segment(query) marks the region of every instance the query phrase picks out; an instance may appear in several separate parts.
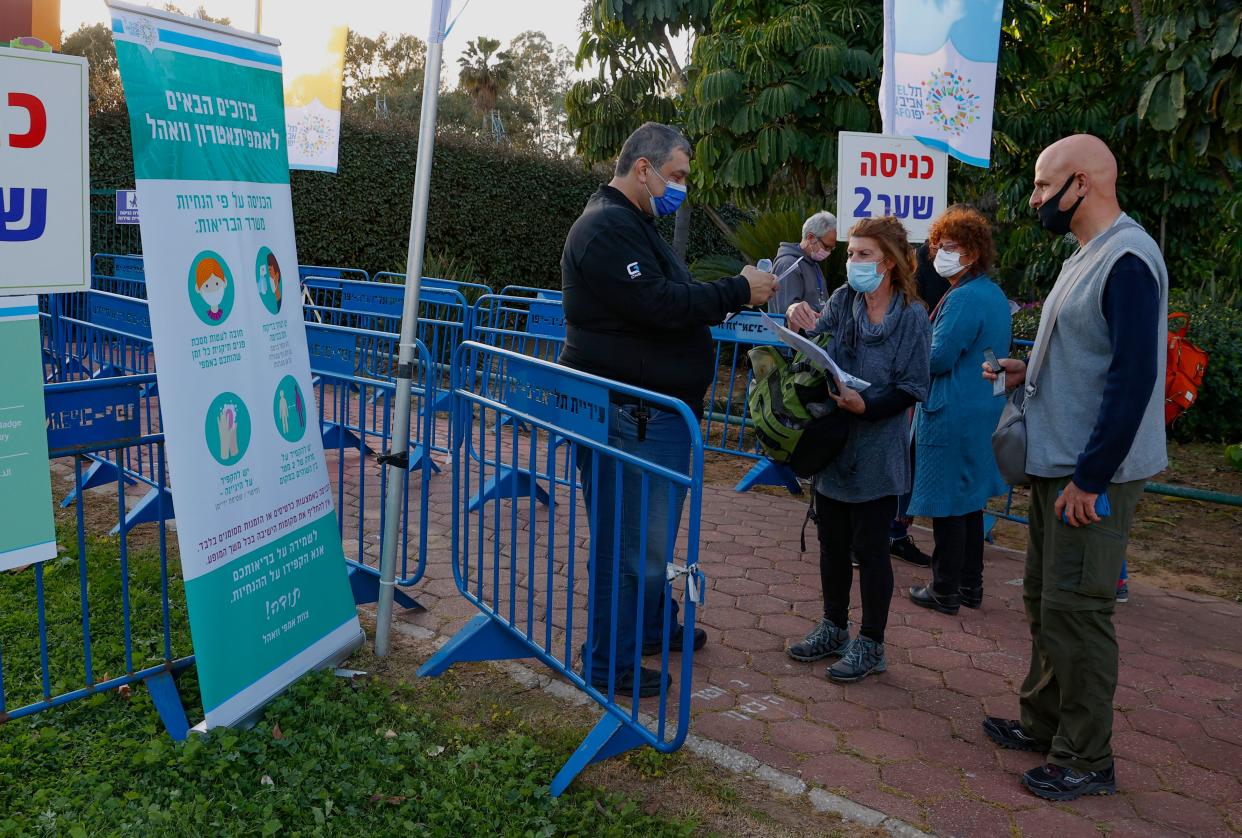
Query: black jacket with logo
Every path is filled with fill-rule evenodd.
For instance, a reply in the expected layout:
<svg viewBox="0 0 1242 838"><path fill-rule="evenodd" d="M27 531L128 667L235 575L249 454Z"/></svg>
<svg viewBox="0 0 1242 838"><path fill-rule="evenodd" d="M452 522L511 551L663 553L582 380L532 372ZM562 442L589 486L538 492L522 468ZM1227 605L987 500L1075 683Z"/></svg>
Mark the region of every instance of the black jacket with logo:
<svg viewBox="0 0 1242 838"><path fill-rule="evenodd" d="M700 416L704 396L713 376L713 344L709 326L720 323L729 313L740 310L749 300L749 285L741 275L706 283L694 281L684 263L660 236L652 218L636 208L620 191L604 184L592 197L567 236L561 263L567 339L559 361L567 366L681 399Z"/></svg>

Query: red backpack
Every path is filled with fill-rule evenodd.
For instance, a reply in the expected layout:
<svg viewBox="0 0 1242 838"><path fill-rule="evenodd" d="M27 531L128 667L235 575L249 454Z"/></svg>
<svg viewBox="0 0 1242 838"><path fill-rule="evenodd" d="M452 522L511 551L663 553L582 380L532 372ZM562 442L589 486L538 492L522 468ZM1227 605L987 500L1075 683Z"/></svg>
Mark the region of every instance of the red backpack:
<svg viewBox="0 0 1242 838"><path fill-rule="evenodd" d="M1168 315L1169 322L1182 318L1186 322L1177 330L1170 330L1168 334L1165 398L1165 425L1171 424L1175 419L1192 406L1197 399L1198 389L1202 383L1209 358L1207 353L1189 341L1186 336L1190 323L1190 316L1183 312L1175 312Z"/></svg>

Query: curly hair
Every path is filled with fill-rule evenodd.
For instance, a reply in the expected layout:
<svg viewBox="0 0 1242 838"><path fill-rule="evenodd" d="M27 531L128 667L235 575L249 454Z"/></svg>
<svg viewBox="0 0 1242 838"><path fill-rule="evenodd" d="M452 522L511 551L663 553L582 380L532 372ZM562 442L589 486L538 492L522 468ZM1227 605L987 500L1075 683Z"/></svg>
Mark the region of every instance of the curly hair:
<svg viewBox="0 0 1242 838"><path fill-rule="evenodd" d="M984 215L970 205L958 204L950 207L931 223L928 235L930 254L933 258L942 240L948 239L976 257L969 267L969 276L975 276L987 273L995 259L993 239L990 224Z"/></svg>
<svg viewBox="0 0 1242 838"><path fill-rule="evenodd" d="M901 293L907 306L921 301L915 280L916 262L915 252L909 244L907 231L900 220L891 215L863 219L855 223L849 231L849 237L865 237L874 239L878 244L884 257L894 263L894 267L890 271L890 278L893 289Z"/></svg>

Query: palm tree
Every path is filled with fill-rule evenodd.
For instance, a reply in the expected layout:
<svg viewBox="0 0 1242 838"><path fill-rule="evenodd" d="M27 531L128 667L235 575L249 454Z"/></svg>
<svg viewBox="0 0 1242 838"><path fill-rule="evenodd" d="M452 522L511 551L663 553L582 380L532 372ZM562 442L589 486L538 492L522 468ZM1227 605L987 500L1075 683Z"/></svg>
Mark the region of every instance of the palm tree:
<svg viewBox="0 0 1242 838"><path fill-rule="evenodd" d="M500 51L501 41L481 36L475 40L468 42L466 51L458 60L461 67L459 78L460 86L470 97L483 120L485 134L490 129L490 118L499 97L509 85L513 74L513 55L507 51Z"/></svg>

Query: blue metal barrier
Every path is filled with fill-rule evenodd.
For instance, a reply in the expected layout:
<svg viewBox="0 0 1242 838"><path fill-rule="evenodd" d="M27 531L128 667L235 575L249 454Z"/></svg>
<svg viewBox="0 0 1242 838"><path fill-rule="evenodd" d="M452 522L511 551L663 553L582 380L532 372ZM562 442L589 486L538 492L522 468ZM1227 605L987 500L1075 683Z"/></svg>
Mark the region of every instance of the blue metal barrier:
<svg viewBox="0 0 1242 838"><path fill-rule="evenodd" d="M505 285L500 292L500 296L537 297L546 299L559 300L563 300L563 292L558 289L549 289L520 285Z"/></svg>
<svg viewBox="0 0 1242 838"><path fill-rule="evenodd" d="M145 282L144 262L142 254L133 254L97 253L92 256L91 265L91 273L126 280Z"/></svg>
<svg viewBox="0 0 1242 838"><path fill-rule="evenodd" d="M433 677L457 662L535 657L597 702L605 714L551 783L552 795L560 795L585 766L644 744L666 753L679 748L687 735L692 688L693 640L697 601L705 586L697 563L703 475L703 446L698 421L681 401L471 341L458 348L453 362L453 573L459 592L481 612L418 672ZM622 614L619 586L598 583L597 562L611 552L611 579L621 577L622 527L615 527L611 545L591 539L587 551L578 544L606 518L620 521L626 487L642 502L625 514L630 555L647 556L649 549L667 551L659 654L646 659L662 673L657 697L623 703L619 688L637 689L643 642L619 650L616 638L619 623L644 626L644 607L658 607L637 594ZM685 425L688 467L684 473L624 452L610 444L609 418L616 400L641 400ZM580 507L578 485L549 484L554 503L545 509L532 502L519 514L517 503L496 498L473 510L468 507L473 488L505 466L530 468L536 461L555 474L560 456L576 471L585 456L596 464ZM688 501L685 514L687 548L676 549L678 532L648 533L652 498L667 496L670 518L681 492ZM581 642L593 649L597 615L612 639L605 671L594 670L588 655L580 672L572 663ZM613 473L616 504L601 509L601 471ZM682 579L687 590L680 628L673 617L675 581ZM671 654L680 650L679 683L673 686ZM518 439L516 422L530 427L529 437ZM597 613L595 602L609 603L607 616ZM639 709L654 719L648 724Z"/></svg>
<svg viewBox="0 0 1242 838"><path fill-rule="evenodd" d="M371 277L367 271L362 269L333 266L300 265L299 270L299 278L304 281L310 277L316 277L365 281L370 281Z"/></svg>
<svg viewBox="0 0 1242 838"><path fill-rule="evenodd" d="M433 288L449 290L458 292L468 301L472 301L483 295L494 293L493 289L485 283L459 280L451 280L434 277L423 277L421 287L423 289ZM382 283L404 286L407 274L385 271L374 274L374 281Z"/></svg>
<svg viewBox="0 0 1242 838"><path fill-rule="evenodd" d="M145 681L164 726L175 740L185 739L189 726L173 677L192 664L194 657L174 651L174 620L178 625L178 637L189 639L184 608L171 606L167 537L163 516L156 515L159 595L135 583L133 575L154 570L136 564L127 529L122 526L117 543L118 556L96 557L86 527L88 503L94 520L100 509L111 510L119 524L124 520L127 500L124 484L118 481L116 495L84 494L83 457L107 455L121 462L132 448L154 448L157 488L164 488L166 476L162 435L144 427L143 401L154 376L145 375L51 384L44 388L50 458L72 458L75 489L74 516L77 559L57 559L5 575L5 584L29 580L28 592L6 597L3 612L5 630L38 639L30 645L13 643L6 650L0 636L0 724L94 695ZM101 561L109 562L109 576L119 578L120 602L119 613L104 609L88 583L88 567ZM78 593L71 610L51 590L64 591L56 576L69 572L69 563L75 563ZM67 652L80 644L81 656Z"/></svg>

